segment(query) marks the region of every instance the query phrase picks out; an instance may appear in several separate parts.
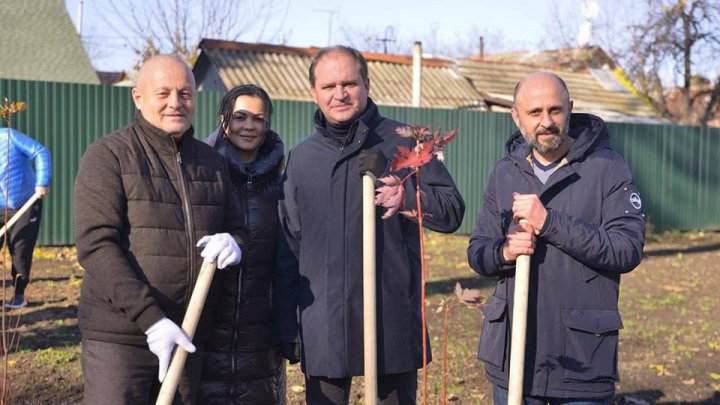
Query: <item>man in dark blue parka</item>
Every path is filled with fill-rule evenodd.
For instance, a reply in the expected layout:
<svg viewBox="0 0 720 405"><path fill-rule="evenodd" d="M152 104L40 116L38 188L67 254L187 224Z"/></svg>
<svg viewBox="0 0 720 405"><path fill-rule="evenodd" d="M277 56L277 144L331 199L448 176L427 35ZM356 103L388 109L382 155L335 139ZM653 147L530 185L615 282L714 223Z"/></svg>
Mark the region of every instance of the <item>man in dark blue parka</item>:
<svg viewBox="0 0 720 405"><path fill-rule="evenodd" d="M492 384L495 404L507 404L507 396L513 302L515 260L519 255L530 254L531 260L523 395L527 404L609 404L618 376L617 358L618 332L623 326L618 308L620 275L634 269L641 261L644 239L644 223L640 199L627 162L610 147L609 136L603 120L590 114L571 114L573 104L565 83L555 74L537 72L524 77L516 86L512 116L519 129L507 141L507 156L495 164L484 195L484 202L469 244L468 259L472 269L484 276L498 278L496 290L483 309L484 320L478 356L484 363L487 377ZM518 224L523 218L528 224Z"/></svg>
<svg viewBox="0 0 720 405"><path fill-rule="evenodd" d="M284 196L279 205L280 219L290 252L289 259L281 257L275 279L274 302L280 342L291 343L299 332L302 350L302 367L306 377L306 399L308 404L344 404L348 402L352 376L363 375L362 208L362 186L360 173L371 171L377 175L387 171L387 160L397 153L399 144L410 148L412 140L400 137L395 130L406 125L381 116L372 100L368 98L369 82L367 64L362 54L351 48L339 46L320 50L313 59L309 72L311 90L318 107L314 119L315 131L292 150L289 156L284 185ZM376 220L377 237L378 397L381 404L415 404L417 384L417 370L422 367L422 358L419 237L417 223L403 215L382 220L378 209ZM429 214L423 221L427 228L442 232L453 232L460 226L464 213L464 203L449 173L441 162L435 160L421 168L422 211ZM414 183L408 181L405 202L406 210L415 207ZM282 352L292 359L292 349Z"/></svg>

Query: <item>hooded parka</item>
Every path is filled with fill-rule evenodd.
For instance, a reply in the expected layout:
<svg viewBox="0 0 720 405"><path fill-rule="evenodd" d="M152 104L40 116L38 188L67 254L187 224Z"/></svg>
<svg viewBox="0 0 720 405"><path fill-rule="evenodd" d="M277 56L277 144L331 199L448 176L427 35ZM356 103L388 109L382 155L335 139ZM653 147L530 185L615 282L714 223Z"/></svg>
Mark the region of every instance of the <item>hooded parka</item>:
<svg viewBox="0 0 720 405"><path fill-rule="evenodd" d="M531 150L518 130L507 142L507 156L498 162L492 172L485 192L483 205L470 240L468 258L471 267L481 275L498 278L497 288L483 309L484 319L478 357L484 362L487 376L491 383L507 388L514 290L514 264L504 264L500 250L512 220L513 193L537 194L548 211L547 218L537 237L535 252L531 258L524 382L524 395L565 398L606 398L612 396L618 376L618 331L623 327L618 308L620 275L634 269L641 261L644 242L644 221L641 209L641 200L626 161L611 149L609 135L601 118L587 114L571 114L569 135L575 141L559 168L544 184L534 175L529 158Z"/></svg>
<svg viewBox="0 0 720 405"><path fill-rule="evenodd" d="M272 278L275 267L275 250L278 226L277 204L281 186L281 173L284 160L284 145L277 133L269 132L259 149L257 159L249 164L244 164L240 159L235 147L220 134L220 127L205 141L216 149L229 163L231 177L239 197L241 213L244 219L248 236L243 256L243 265L216 274L215 282L218 286L218 303L211 334L212 338L205 346L200 397L200 404L239 404L268 405L284 403L284 376L283 361L272 338L272 300L271 296Z"/></svg>
<svg viewBox="0 0 720 405"><path fill-rule="evenodd" d="M411 147L413 140L400 137L395 131L404 124L382 117L370 98L366 110L351 126L347 142L343 144L328 134L321 110L316 111L314 122L316 130L293 149L289 156L284 185L284 196L279 205L281 224L293 256L279 264L275 304L281 321L279 341L293 342L298 329L296 315L299 306L299 319L303 370L307 375L339 378L363 375L362 208L362 180L357 169L358 153L363 150L379 149L389 160L396 154L400 145ZM382 221L382 209L376 209L378 375L404 373L422 368L422 359L419 238L417 222L400 214ZM428 214L424 221L426 228L442 232L453 232L460 226L464 212L464 202L445 166L436 159L421 168L422 210ZM407 181L405 208L415 208L414 179Z"/></svg>

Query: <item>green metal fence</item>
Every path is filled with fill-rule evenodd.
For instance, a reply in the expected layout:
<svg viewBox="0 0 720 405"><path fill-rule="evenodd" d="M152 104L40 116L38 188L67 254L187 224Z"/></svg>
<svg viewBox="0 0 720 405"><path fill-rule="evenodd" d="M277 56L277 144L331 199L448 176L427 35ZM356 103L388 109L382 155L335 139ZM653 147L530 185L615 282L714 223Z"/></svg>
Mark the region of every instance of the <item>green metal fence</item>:
<svg viewBox="0 0 720 405"><path fill-rule="evenodd" d="M125 125L132 119L134 111L129 88L93 85L8 80L0 79L0 98L5 97L12 101L27 101L28 109L14 117L13 126L37 139L50 149L53 159L53 183L46 203L39 243L43 245L67 245L73 243L72 206L72 188L80 157L90 143L101 136ZM610 123L609 128L614 146L630 163L642 195L646 214L656 230L716 228L720 223L720 176L711 165L711 156L720 156L720 130L694 127L621 124ZM503 155L505 139L515 129L509 114L501 113L380 106L380 110L386 116L411 124L421 124L445 130L459 128L462 132L448 148L445 161L466 201L466 216L459 233L469 234L482 203L482 194L492 166ZM315 105L310 102L275 100L272 125L290 148L310 132ZM195 124L197 138L203 138L215 128L217 108L223 93L201 92L198 96Z"/></svg>

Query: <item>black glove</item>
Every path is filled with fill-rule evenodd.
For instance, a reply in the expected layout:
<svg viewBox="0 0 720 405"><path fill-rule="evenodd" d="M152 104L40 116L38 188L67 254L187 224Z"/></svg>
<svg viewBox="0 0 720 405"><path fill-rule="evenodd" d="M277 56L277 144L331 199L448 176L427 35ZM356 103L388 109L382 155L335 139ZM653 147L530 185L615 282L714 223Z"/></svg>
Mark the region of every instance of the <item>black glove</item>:
<svg viewBox="0 0 720 405"><path fill-rule="evenodd" d="M300 355L300 345L295 342L285 342L278 344L278 349L284 358L288 360L290 364L295 364L299 362L301 358Z"/></svg>
<svg viewBox="0 0 720 405"><path fill-rule="evenodd" d="M372 173L377 178L381 177L385 170L388 164L388 160L380 150L376 149L362 150L358 156L357 165L358 173L362 176L366 173Z"/></svg>

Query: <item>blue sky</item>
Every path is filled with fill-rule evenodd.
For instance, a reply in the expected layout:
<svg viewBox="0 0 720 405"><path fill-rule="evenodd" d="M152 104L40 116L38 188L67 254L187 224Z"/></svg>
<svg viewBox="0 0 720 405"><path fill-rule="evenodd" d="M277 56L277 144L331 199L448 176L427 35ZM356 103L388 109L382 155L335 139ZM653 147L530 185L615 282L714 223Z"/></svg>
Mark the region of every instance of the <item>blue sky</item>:
<svg viewBox="0 0 720 405"><path fill-rule="evenodd" d="M287 19L285 24L290 31L290 40L301 46L314 45L327 45L327 25L328 13L319 10L337 10L334 28L340 29L342 25L350 25L360 28L371 26L384 33L386 26L393 26L397 35L410 36L420 36L424 30L435 26L447 35L465 31L474 25L494 31L502 31L516 39L534 39L542 32L542 11L548 0L523 0L502 2L495 0L413 1L372 0L358 1L336 0L312 0L310 1L291 1ZM518 21L523 21L522 28Z"/></svg>
<svg viewBox="0 0 720 405"><path fill-rule="evenodd" d="M543 40L546 44L552 3L564 8L580 8L581 0L521 0L502 2L495 0L451 0L447 1L373 0L356 1L340 0L275 0L276 13L266 28L264 35L256 29L242 36L239 40L250 42L259 41L279 43L282 37L287 45L303 47L312 46L324 46L328 44L328 10L333 11L333 43L343 42L343 31L376 37L384 33L388 26L393 27L396 38L411 42L427 35L428 31L433 31L437 37L446 41L466 40L476 42L478 38L467 38L474 33L494 33L486 41L501 37L505 43L502 50L528 49L538 48ZM102 23L96 14L95 0L84 0L83 25L83 37L101 45L101 49L90 53L96 67L103 70L117 70L129 68L134 62L134 55L122 46L122 41ZM71 18L76 21L79 0L64 0ZM267 40L270 32L278 33L271 42ZM249 0L261 5L263 0ZM491 50L494 44L488 44L487 48Z"/></svg>

